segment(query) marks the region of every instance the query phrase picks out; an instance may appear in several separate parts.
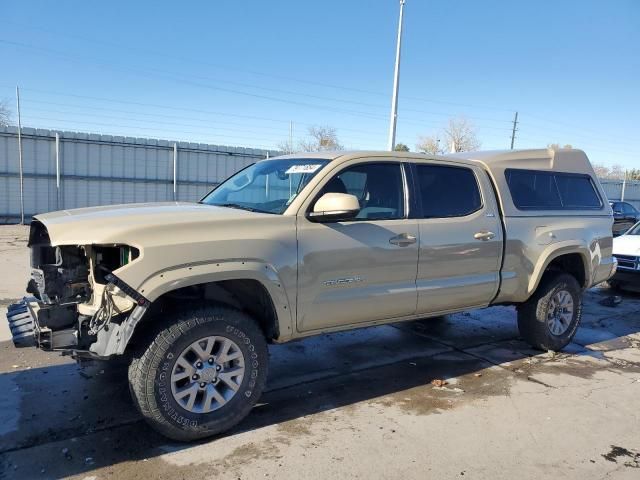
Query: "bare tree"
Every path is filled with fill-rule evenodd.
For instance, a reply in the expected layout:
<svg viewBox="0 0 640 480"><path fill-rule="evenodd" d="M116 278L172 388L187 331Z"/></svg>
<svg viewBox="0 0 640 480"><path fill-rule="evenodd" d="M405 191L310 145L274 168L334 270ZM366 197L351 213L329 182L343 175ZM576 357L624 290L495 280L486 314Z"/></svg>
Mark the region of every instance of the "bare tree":
<svg viewBox="0 0 640 480"><path fill-rule="evenodd" d="M337 136L335 128L327 126L311 126L308 131L309 139L301 141L299 145L300 149L307 152L333 150L341 150L344 148L340 143Z"/></svg>
<svg viewBox="0 0 640 480"><path fill-rule="evenodd" d="M420 152L431 154L442 154L450 152L461 152L465 151L476 150L480 148L481 143L477 135L475 127L470 121L463 117L450 119L447 125L440 134L423 136L419 138L419 143L415 146ZM441 142L440 138L444 139Z"/></svg>
<svg viewBox="0 0 640 480"><path fill-rule="evenodd" d="M607 178L607 177L609 173L609 168L605 166L601 165L594 164L593 167L595 173L598 178Z"/></svg>
<svg viewBox="0 0 640 480"><path fill-rule="evenodd" d="M435 155L445 153L442 149L440 145L440 139L434 136L424 136L419 138L419 142L416 146L417 150L423 153Z"/></svg>
<svg viewBox="0 0 640 480"><path fill-rule="evenodd" d="M449 146L452 152L460 152L476 150L480 148L481 144L474 125L464 117L460 117L458 118L450 119L448 125L444 130L445 137L447 141L447 146Z"/></svg>
<svg viewBox="0 0 640 480"><path fill-rule="evenodd" d="M8 126L11 122L11 111L8 106L7 102L3 100L0 100L0 126Z"/></svg>
<svg viewBox="0 0 640 480"><path fill-rule="evenodd" d="M292 153L296 150L295 149L292 143L287 140L285 141L279 142L276 146L279 151L288 153Z"/></svg>
<svg viewBox="0 0 640 480"><path fill-rule="evenodd" d="M593 168L598 178L612 179L617 180L623 180L625 176L625 170L622 166L616 165L609 167L602 165L598 164L594 164Z"/></svg>

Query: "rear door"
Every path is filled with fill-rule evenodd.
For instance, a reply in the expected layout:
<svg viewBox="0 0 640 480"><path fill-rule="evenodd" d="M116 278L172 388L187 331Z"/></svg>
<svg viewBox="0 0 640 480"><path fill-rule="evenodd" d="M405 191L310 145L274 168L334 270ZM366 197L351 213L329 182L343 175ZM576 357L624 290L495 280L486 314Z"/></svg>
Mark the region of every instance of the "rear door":
<svg viewBox="0 0 640 480"><path fill-rule="evenodd" d="M492 186L486 173L478 167L451 163L427 162L415 164L413 168L415 185L419 206L418 221L420 241L417 283L418 300L417 314L430 314L450 310L488 305L498 291L503 237L498 208Z"/></svg>

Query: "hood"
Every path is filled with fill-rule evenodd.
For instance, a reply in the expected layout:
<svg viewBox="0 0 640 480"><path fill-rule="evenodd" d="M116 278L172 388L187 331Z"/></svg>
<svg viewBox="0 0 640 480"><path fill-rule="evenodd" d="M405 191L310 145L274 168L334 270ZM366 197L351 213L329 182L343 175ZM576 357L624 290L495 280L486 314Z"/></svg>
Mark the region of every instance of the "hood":
<svg viewBox="0 0 640 480"><path fill-rule="evenodd" d="M115 243L135 244L143 231L147 237L151 231L158 235L188 230L197 225L207 225L224 221L245 220L257 218L273 217L273 215L230 208L212 206L204 204L176 202L115 205L66 210L36 215L34 219L44 224L47 229L52 245L77 245Z"/></svg>
<svg viewBox="0 0 640 480"><path fill-rule="evenodd" d="M640 256L640 235L623 235L613 239L613 254L624 255L636 256Z"/></svg>

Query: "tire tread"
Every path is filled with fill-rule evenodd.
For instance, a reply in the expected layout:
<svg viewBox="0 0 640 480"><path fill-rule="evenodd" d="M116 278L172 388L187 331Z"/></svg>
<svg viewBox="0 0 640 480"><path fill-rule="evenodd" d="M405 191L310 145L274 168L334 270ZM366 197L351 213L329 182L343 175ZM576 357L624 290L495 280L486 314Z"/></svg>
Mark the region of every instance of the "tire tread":
<svg viewBox="0 0 640 480"><path fill-rule="evenodd" d="M547 272L534 293L528 300L518 306L518 324L519 332L524 339L536 349L558 351L565 347L572 339L580 323L582 311L582 290L577 280L572 275L562 272ZM572 324L569 331L560 338L550 336L546 323L546 308L554 289L564 283L568 289L576 293L579 301L574 305L577 310L577 317Z"/></svg>
<svg viewBox="0 0 640 480"><path fill-rule="evenodd" d="M188 311L179 312L172 320L163 322L147 333L146 341L141 342L142 348L134 354L129 369L129 384L134 404L148 423L161 434L178 441L190 441L219 433L230 428L247 415L263 389L266 382L268 353L264 335L255 321L241 311L216 305L209 307L202 307ZM262 372L254 389L257 393L252 397L253 401L247 403L238 411L230 412L220 426L214 430L194 429L190 427L179 428L165 418L155 399L155 366L162 360L164 352L181 336L187 334L195 327L216 321L222 316L224 321L237 327L250 337L253 343L257 343L256 348L262 350L263 359Z"/></svg>

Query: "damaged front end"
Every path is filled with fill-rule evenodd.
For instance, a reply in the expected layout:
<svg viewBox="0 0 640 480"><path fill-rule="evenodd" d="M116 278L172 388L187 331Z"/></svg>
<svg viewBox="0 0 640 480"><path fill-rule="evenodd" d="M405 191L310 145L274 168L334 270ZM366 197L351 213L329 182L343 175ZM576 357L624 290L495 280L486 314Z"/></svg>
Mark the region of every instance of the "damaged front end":
<svg viewBox="0 0 640 480"><path fill-rule="evenodd" d="M53 245L44 224L34 219L31 226L28 246L31 250L32 277L27 286L27 293L32 295L8 307L7 316L15 347L35 346L50 351L61 351L83 357L103 358L122 353L137 323L147 309L148 301L116 276L115 271L137 259L140 253L136 248L125 245Z"/></svg>

